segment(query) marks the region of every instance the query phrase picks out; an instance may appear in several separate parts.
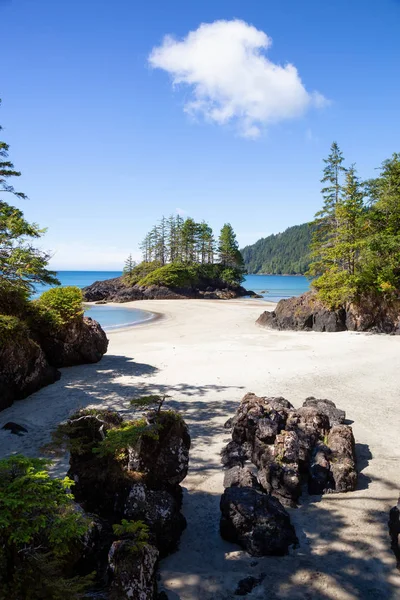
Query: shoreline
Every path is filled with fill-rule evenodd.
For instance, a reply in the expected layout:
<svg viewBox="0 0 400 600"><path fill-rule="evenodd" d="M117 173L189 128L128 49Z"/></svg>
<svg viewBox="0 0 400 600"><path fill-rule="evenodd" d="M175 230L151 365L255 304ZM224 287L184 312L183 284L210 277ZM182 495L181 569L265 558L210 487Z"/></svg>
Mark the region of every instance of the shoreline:
<svg viewBox="0 0 400 600"><path fill-rule="evenodd" d="M254 325L261 311L275 305L255 300L142 300L139 306L161 316L135 327L107 332L110 342L109 351L99 363L63 368L60 380L0 412L0 427L10 420L27 427L28 433L20 437L0 429L0 456L21 453L31 456L40 456L40 448L49 441L51 431L77 409L89 406L117 410L127 419L134 417L129 400L136 395L169 394L168 406L179 411L188 424L192 438L189 473L183 484L183 509L188 525L182 536L178 551L160 561L160 591L177 600L224 600L234 597L238 581L247 576L266 576L250 597L270 597L304 600L311 597L329 600L351 600L357 598L400 598L400 578L391 549L387 525L389 509L396 504L400 487L400 449L397 443L400 420L398 406L400 337L341 332L336 334L268 330ZM298 408L308 396L332 399L352 423L360 472L358 490L344 494L328 494L322 497L305 495L298 509L289 509L299 540L299 547L285 557L250 557L237 546L222 540L219 533L219 504L224 474L220 460L220 451L230 438L224 424L233 414L247 391L262 396L283 396ZM65 456L54 462L52 473L62 477L69 466ZM125 305L138 306L136 301Z"/></svg>

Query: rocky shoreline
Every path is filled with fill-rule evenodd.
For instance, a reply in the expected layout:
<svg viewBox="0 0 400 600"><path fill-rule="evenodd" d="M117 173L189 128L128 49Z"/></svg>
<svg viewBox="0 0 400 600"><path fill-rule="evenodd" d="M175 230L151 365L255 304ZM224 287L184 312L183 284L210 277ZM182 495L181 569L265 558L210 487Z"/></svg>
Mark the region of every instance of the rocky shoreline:
<svg viewBox="0 0 400 600"><path fill-rule="evenodd" d="M159 299L231 299L241 297L254 295L254 292L247 290L241 286L226 285L222 288L210 284L199 287L188 287L176 288L156 285L146 286L142 286L136 285L130 286L125 283L123 277L119 277L103 281L97 281L83 289L83 297L86 302L118 302L120 303L139 300Z"/></svg>
<svg viewBox="0 0 400 600"><path fill-rule="evenodd" d="M316 296L313 292L308 292L298 297L294 297L279 301L274 311L264 311L257 320L257 324L264 327L280 330L298 330L324 332L356 331L400 335L400 300L389 301L375 297L366 297L361 299L356 303L351 303L335 310L327 308Z"/></svg>

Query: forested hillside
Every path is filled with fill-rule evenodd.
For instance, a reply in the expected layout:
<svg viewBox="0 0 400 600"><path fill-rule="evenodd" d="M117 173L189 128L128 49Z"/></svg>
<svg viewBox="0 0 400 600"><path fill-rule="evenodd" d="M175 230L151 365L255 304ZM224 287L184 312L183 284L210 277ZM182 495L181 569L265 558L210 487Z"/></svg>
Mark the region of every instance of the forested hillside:
<svg viewBox="0 0 400 600"><path fill-rule="evenodd" d="M247 246L241 250L245 264L245 267L248 273L289 274L303 274L307 271L309 262L309 246L311 242L311 234L312 230L307 222L303 224L291 227L280 233L271 235L265 238L258 240L255 244Z"/></svg>

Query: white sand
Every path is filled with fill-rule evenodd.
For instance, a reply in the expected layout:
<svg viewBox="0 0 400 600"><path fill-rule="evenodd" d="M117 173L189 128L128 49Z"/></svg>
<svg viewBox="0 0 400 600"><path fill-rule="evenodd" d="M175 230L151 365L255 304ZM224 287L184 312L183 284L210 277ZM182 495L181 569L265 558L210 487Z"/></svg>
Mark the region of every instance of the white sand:
<svg viewBox="0 0 400 600"><path fill-rule="evenodd" d="M238 581L248 575L265 574L265 580L246 598L291 599L400 599L400 576L396 570L387 529L388 509L396 503L400 486L400 337L345 333L329 334L267 331L254 325L266 303L254 301L145 301L131 305L165 314L163 319L127 330L110 334L109 352L99 364L64 369L61 380L0 413L0 425L13 420L28 427L30 433L21 438L0 430L0 455L15 452L37 454L54 426L74 410L91 404L111 407L129 414L129 398L140 390L147 393L167 392L175 398L171 405L181 410L190 426L192 441L189 475L185 481L184 510L189 525L182 537L179 551L161 562L161 588L167 590L169 600L191 600L232 599ZM353 423L361 472L358 491L304 500L300 508L290 511L301 546L285 558L251 558L234 546L222 541L219 535L219 501L223 480L219 452L230 436L222 425L234 412L242 396L250 390L260 395L283 395L297 407L310 395L333 399ZM65 462L58 465L56 473L65 468Z"/></svg>

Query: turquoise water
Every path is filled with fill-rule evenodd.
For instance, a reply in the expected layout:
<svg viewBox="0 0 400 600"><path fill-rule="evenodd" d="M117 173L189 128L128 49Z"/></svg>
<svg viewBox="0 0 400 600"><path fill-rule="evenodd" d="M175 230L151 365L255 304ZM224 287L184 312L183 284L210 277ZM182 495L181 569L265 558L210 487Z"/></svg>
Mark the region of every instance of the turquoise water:
<svg viewBox="0 0 400 600"><path fill-rule="evenodd" d="M303 276L257 275L247 275L243 284L245 288L263 296L267 300L276 302L283 298L287 298L300 295L309 289L309 281ZM153 317L151 313L135 308L126 308L122 305L117 307L106 305L95 305L88 308L87 315L98 321L106 331L143 322ZM96 281L110 279L120 276L122 272L112 271L61 271L56 274L63 286L73 285L82 288L88 286ZM38 297L49 286L38 286L34 297Z"/></svg>
<svg viewBox="0 0 400 600"><path fill-rule="evenodd" d="M309 290L309 281L303 276L264 275L247 275L243 284L245 288L263 296L267 300L277 302L281 299L288 298L294 296L298 296Z"/></svg>

